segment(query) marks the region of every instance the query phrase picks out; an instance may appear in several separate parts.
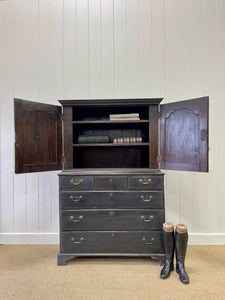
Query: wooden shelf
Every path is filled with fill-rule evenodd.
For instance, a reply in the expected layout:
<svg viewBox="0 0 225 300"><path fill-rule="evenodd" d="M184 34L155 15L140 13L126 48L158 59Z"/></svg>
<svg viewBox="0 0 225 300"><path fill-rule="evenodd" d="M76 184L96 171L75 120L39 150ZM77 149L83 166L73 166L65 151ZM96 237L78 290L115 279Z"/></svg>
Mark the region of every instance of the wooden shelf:
<svg viewBox="0 0 225 300"><path fill-rule="evenodd" d="M91 121L72 121L73 124L86 124L84 125L89 124L122 124L139 123L149 123L149 120L95 120Z"/></svg>
<svg viewBox="0 0 225 300"><path fill-rule="evenodd" d="M149 146L149 143L126 143L122 144L122 143L120 144L108 143L88 143L84 144L73 144L73 147L122 147L120 146L124 147L139 146Z"/></svg>

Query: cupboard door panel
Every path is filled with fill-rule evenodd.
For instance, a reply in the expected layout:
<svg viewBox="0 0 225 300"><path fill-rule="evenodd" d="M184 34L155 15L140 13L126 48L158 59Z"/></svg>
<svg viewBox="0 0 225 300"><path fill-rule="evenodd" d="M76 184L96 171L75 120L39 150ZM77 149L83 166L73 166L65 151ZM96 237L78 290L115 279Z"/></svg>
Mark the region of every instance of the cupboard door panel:
<svg viewBox="0 0 225 300"><path fill-rule="evenodd" d="M15 145L15 173L22 173L57 170L62 169L61 163L62 149L61 107L57 106L23 100L18 99L14 99L15 127L15 136L16 140Z"/></svg>
<svg viewBox="0 0 225 300"><path fill-rule="evenodd" d="M161 156L161 163L160 167L163 169L208 172L208 111L209 101L208 97L194 99L161 105L161 125L160 123L161 130L160 134L161 142L160 148Z"/></svg>

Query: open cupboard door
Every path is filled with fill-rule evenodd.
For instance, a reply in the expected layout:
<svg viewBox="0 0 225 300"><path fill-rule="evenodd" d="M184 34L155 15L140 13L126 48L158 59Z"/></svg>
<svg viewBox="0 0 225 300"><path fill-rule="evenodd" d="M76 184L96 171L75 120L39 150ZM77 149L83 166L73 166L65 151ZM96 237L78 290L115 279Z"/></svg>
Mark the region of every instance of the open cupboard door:
<svg viewBox="0 0 225 300"><path fill-rule="evenodd" d="M60 106L51 105L35 102L17 99L14 99L15 129L15 173L24 173L46 171L58 170L62 169L61 159L62 155L62 121L61 123L62 110Z"/></svg>
<svg viewBox="0 0 225 300"><path fill-rule="evenodd" d="M203 172L208 172L208 121L209 99L208 97L203 97L190 100L165 104L160 106L161 113L160 130L160 148L161 162L160 169L194 171Z"/></svg>

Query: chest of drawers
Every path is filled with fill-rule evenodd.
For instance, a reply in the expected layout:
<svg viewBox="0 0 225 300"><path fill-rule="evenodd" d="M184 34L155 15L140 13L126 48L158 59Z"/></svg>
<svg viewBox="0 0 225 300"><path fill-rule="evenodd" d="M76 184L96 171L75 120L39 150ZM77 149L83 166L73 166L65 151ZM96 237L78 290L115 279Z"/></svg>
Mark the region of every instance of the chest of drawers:
<svg viewBox="0 0 225 300"><path fill-rule="evenodd" d="M162 225L165 219L164 202L163 177L163 173L157 170L143 169L139 172L133 169L121 171L117 171L87 170L83 171L76 170L76 172L63 172L59 175L60 197L60 252L58 255L58 265L65 265L68 260L75 257L84 256L148 256L156 258L162 261L164 258L164 253L162 237Z"/></svg>

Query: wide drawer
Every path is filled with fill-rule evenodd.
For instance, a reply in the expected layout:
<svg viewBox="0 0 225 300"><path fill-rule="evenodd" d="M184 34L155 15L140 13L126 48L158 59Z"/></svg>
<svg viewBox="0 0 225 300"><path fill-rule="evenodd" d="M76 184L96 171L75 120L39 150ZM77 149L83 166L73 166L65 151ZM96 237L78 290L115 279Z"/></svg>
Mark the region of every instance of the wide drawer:
<svg viewBox="0 0 225 300"><path fill-rule="evenodd" d="M60 191L60 208L63 209L86 208L156 208L161 209L164 207L163 192L159 191L155 192L142 191L138 192L132 191L127 192L127 191L122 192L112 191L107 192L101 191L91 191L87 192L83 191Z"/></svg>
<svg viewBox="0 0 225 300"><path fill-rule="evenodd" d="M91 210L71 210L61 211L61 230L157 230L161 230L164 219L164 210L158 210L140 209L136 210L120 209L107 209L97 210L93 209Z"/></svg>
<svg viewBox="0 0 225 300"><path fill-rule="evenodd" d="M94 188L97 190L105 190L122 189L127 189L127 177L125 176L95 176L94 179Z"/></svg>
<svg viewBox="0 0 225 300"><path fill-rule="evenodd" d="M163 177L161 176L132 176L128 178L128 188L130 189L149 190L162 190L163 188Z"/></svg>
<svg viewBox="0 0 225 300"><path fill-rule="evenodd" d="M163 248L162 231L152 231L124 232L110 231L106 232L102 231L91 231L72 231L68 232L61 232L61 241L60 245L61 249L61 253L89 253L87 254L96 253L101 253L105 254L116 253L126 253L133 254L131 253L154 254L164 254Z"/></svg>
<svg viewBox="0 0 225 300"><path fill-rule="evenodd" d="M93 187L93 177L91 176L60 176L59 181L60 179L60 189L65 189L82 190L91 190Z"/></svg>

